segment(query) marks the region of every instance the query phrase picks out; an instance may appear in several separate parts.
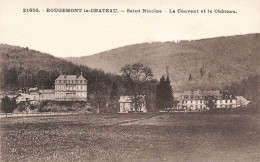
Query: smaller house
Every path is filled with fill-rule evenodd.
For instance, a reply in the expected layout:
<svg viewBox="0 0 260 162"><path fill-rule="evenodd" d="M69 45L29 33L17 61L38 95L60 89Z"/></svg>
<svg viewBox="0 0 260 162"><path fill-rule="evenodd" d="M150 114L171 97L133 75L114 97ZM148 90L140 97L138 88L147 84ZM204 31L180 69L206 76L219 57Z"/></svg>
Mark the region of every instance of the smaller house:
<svg viewBox="0 0 260 162"><path fill-rule="evenodd" d="M237 100L237 107L245 107L251 102L249 101L242 96L235 96Z"/></svg>
<svg viewBox="0 0 260 162"><path fill-rule="evenodd" d="M119 113L128 113L134 111L136 106L131 96L120 96L119 102L120 104L120 109ZM143 95L141 96L139 96L138 99L137 106L139 110L136 111L142 111L143 113L147 113L146 102L145 96Z"/></svg>
<svg viewBox="0 0 260 162"><path fill-rule="evenodd" d="M30 95L25 93L19 93L16 97L16 103L19 104L21 102L27 102L27 101L31 103L29 104L35 104L37 101L37 97L36 99L34 95Z"/></svg>

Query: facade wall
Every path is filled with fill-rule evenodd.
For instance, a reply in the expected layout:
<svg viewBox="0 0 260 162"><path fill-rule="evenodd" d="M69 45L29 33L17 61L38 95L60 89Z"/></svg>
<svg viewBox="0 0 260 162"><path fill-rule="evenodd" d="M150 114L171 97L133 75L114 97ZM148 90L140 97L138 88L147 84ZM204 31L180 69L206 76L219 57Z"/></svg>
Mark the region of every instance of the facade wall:
<svg viewBox="0 0 260 162"><path fill-rule="evenodd" d="M205 96L207 96L207 94L203 94L197 93L196 95L191 92L186 92L185 94L179 95L180 96L176 99L180 102L177 105L177 109L197 110L200 110L209 109L206 105L207 100L206 102ZM215 102L215 108L236 108L237 106L237 100L233 95L229 94L227 95L221 94L217 95L217 94L215 95L210 95L213 96L215 98L213 102Z"/></svg>
<svg viewBox="0 0 260 162"><path fill-rule="evenodd" d="M205 101L201 99L202 100L181 100L178 105L178 107L177 105L178 109L182 109L197 110L201 110L206 109Z"/></svg>
<svg viewBox="0 0 260 162"><path fill-rule="evenodd" d="M55 100L55 94L53 93L51 94L40 94L40 101L49 100Z"/></svg>
<svg viewBox="0 0 260 162"><path fill-rule="evenodd" d="M120 102L120 112L118 113L128 113L130 111L134 111L135 110L134 105L132 102ZM142 112L147 113L146 105L144 102L141 107L141 111L144 111Z"/></svg>
<svg viewBox="0 0 260 162"><path fill-rule="evenodd" d="M218 99L216 103L216 108L236 108L237 106L237 100L235 99Z"/></svg>
<svg viewBox="0 0 260 162"><path fill-rule="evenodd" d="M86 101L87 99L87 80L84 80L82 76L80 76L81 78L82 80L77 80L77 77L75 76L71 76L75 78L73 79L63 80L59 80L60 77L56 79L55 84L55 100L60 101L78 101L76 100L82 101Z"/></svg>

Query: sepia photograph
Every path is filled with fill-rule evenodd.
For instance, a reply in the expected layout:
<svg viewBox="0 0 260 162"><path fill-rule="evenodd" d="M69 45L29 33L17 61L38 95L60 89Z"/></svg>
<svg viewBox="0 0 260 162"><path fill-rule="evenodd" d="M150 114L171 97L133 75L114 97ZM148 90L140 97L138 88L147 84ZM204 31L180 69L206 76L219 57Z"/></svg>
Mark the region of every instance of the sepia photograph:
<svg viewBox="0 0 260 162"><path fill-rule="evenodd" d="M229 162L260 161L260 0L214 0L210 1L202 0L193 1L189 0L131 0L79 0L75 1L65 0L0 0L0 162L7 162L105 162L173 162L177 161L184 162Z"/></svg>

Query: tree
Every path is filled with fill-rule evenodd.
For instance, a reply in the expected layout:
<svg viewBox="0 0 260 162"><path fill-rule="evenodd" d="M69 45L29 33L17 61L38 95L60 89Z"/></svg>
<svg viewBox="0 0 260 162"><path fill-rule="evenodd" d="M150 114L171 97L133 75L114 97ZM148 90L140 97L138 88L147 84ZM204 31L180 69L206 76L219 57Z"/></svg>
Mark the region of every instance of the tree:
<svg viewBox="0 0 260 162"><path fill-rule="evenodd" d="M40 70L39 72L38 70L37 77L37 85L39 89L43 89L50 88L53 86L53 83L50 82L49 73L48 73L44 70Z"/></svg>
<svg viewBox="0 0 260 162"><path fill-rule="evenodd" d="M172 87L170 83L170 79L168 74L167 76L165 86L167 87L165 88L166 92L165 91L166 95L165 98L166 96L166 107L168 108L172 108L173 106L173 102L174 100Z"/></svg>
<svg viewBox="0 0 260 162"><path fill-rule="evenodd" d="M158 109L164 110L166 108L172 108L173 106L173 100L174 100L172 88L170 84L170 80L168 75L166 79L165 79L164 75L163 75L160 80L160 81L157 86L156 91L156 105Z"/></svg>
<svg viewBox="0 0 260 162"><path fill-rule="evenodd" d="M200 74L202 78L203 77L205 72L202 67L200 70Z"/></svg>
<svg viewBox="0 0 260 162"><path fill-rule="evenodd" d="M1 108L2 110L1 111L5 113L12 113L16 106L15 100L13 97L12 102L7 95L2 99Z"/></svg>
<svg viewBox="0 0 260 162"><path fill-rule="evenodd" d="M211 83L213 77L211 73L209 71L208 76L208 77Z"/></svg>
<svg viewBox="0 0 260 162"><path fill-rule="evenodd" d="M110 109L109 112L118 112L117 107L119 107L118 101L119 99L119 90L118 86L114 81L113 84L110 95L109 101L109 105Z"/></svg>
<svg viewBox="0 0 260 162"><path fill-rule="evenodd" d="M89 88L92 94L90 100L93 104L97 111L98 114L102 109L107 103L109 99L110 95L110 83L109 79L103 76L103 72L99 71L96 71L95 78L95 79L90 82L90 86Z"/></svg>
<svg viewBox="0 0 260 162"><path fill-rule="evenodd" d="M189 81L192 81L192 75L190 73L189 77Z"/></svg>
<svg viewBox="0 0 260 162"><path fill-rule="evenodd" d="M156 107L161 110L165 108L165 104L164 106L165 103L164 101L165 99L164 94L165 88L164 83L165 85L165 79L164 75L160 78L160 82L157 84L156 91Z"/></svg>
<svg viewBox="0 0 260 162"><path fill-rule="evenodd" d="M9 69L6 69L8 68L4 66L3 69L2 76L3 74L2 78L2 82L1 80L2 84L1 87L4 89L13 90L17 89L18 79L18 74L15 68L13 67Z"/></svg>
<svg viewBox="0 0 260 162"><path fill-rule="evenodd" d="M125 84L124 85L126 88L126 93L131 99L133 103L133 107L134 111L139 111L141 110L142 102L144 102L140 100L146 99L142 96L146 95L146 92L149 88L148 80L149 81L153 78L153 74L151 69L148 67L147 67L140 63L136 63L132 65L126 65L123 67L122 67L120 71L125 80L124 81Z"/></svg>

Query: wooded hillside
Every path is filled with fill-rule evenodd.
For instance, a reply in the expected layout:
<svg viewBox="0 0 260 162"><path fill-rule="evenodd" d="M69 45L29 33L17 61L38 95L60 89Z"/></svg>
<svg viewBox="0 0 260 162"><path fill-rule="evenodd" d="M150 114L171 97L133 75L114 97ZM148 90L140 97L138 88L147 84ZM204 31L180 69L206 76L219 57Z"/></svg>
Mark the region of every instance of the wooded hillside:
<svg viewBox="0 0 260 162"><path fill-rule="evenodd" d="M213 38L190 41L145 43L126 46L114 49L90 56L78 57L71 57L65 59L77 64L87 65L89 67L102 69L106 72L118 74L121 67L126 64L132 64L138 62L152 68L155 78L159 79L163 73L165 75L165 69L168 65L172 85L174 90L197 89L221 89L233 82L239 82L251 76L259 74L260 70L259 66L260 46L260 34L253 34Z"/></svg>

